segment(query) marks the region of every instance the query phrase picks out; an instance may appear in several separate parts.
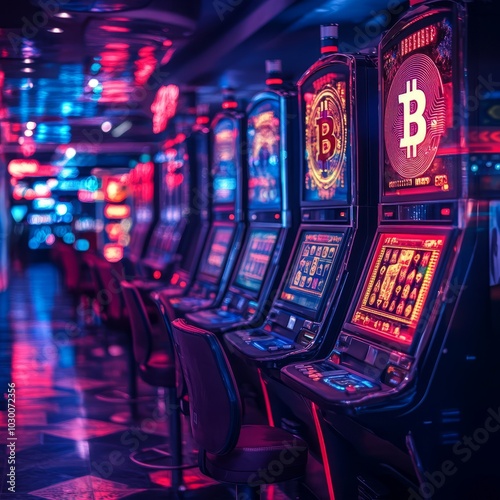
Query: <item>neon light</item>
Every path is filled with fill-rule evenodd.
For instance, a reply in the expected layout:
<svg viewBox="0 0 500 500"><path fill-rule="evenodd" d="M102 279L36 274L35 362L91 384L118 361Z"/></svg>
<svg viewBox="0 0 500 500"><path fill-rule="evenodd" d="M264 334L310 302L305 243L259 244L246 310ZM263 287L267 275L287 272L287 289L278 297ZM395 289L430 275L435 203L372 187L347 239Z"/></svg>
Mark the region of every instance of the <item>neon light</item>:
<svg viewBox="0 0 500 500"><path fill-rule="evenodd" d="M208 116L198 116L196 119L196 124L202 125L203 124L208 124L209 122L210 121Z"/></svg>
<svg viewBox="0 0 500 500"><path fill-rule="evenodd" d="M312 409L313 418L318 439L320 446L320 450L325 471L326 480L328 489L329 500L335 500L335 498L332 479L329 461L327 452L323 433L319 419L319 408L315 403L311 403Z"/></svg>
<svg viewBox="0 0 500 500"><path fill-rule="evenodd" d="M33 202L33 208L36 210L48 210L53 208L55 204L55 202L54 198L45 198L35 199Z"/></svg>
<svg viewBox="0 0 500 500"><path fill-rule="evenodd" d="M267 388L267 385L262 376L261 368L257 368L262 391L265 403L266 410L269 426L274 427L275 425L272 413L272 410L270 402L269 395Z"/></svg>
<svg viewBox="0 0 500 500"><path fill-rule="evenodd" d="M9 162L8 167L8 172L14 177L21 178L28 175L33 175L37 173L39 169L40 165L38 161L34 159L14 159Z"/></svg>
<svg viewBox="0 0 500 500"><path fill-rule="evenodd" d="M15 205L11 207L11 214L14 221L18 223L22 221L26 214L27 214L28 208L26 205Z"/></svg>
<svg viewBox="0 0 500 500"><path fill-rule="evenodd" d="M320 48L320 50L322 54L329 53L334 53L338 52L338 47L334 46L325 46Z"/></svg>
<svg viewBox="0 0 500 500"><path fill-rule="evenodd" d="M159 270L155 270L153 274L154 279L160 279L162 274L161 273Z"/></svg>
<svg viewBox="0 0 500 500"><path fill-rule="evenodd" d="M279 78L267 78L265 82L267 86L274 85L279 85L283 84L283 79Z"/></svg>
<svg viewBox="0 0 500 500"><path fill-rule="evenodd" d="M109 219L122 219L130 216L130 207L127 205L115 205L107 204L104 208L104 215Z"/></svg>
<svg viewBox="0 0 500 500"><path fill-rule="evenodd" d="M222 108L225 109L234 109L238 107L238 103L235 101L227 101L222 103Z"/></svg>
<svg viewBox="0 0 500 500"><path fill-rule="evenodd" d="M107 32L114 33L126 33L130 32L130 29L126 27L103 25L105 26L101 26L101 29Z"/></svg>
<svg viewBox="0 0 500 500"><path fill-rule="evenodd" d="M106 232L110 240L114 241L118 241L122 235L123 233L123 229L120 223L110 223L105 225L105 232Z"/></svg>
<svg viewBox="0 0 500 500"><path fill-rule="evenodd" d="M179 87L175 85L161 86L157 93L154 101L151 106L151 110L153 114L153 133L159 133L166 129L169 120L175 116L178 102L179 92Z"/></svg>
<svg viewBox="0 0 500 500"><path fill-rule="evenodd" d="M69 232L68 231L65 235L64 233L63 239L64 243L69 244L73 244L75 241L75 236L73 233Z"/></svg>
<svg viewBox="0 0 500 500"><path fill-rule="evenodd" d="M105 197L106 201L110 201L119 203L123 201L127 197L128 193L127 186L123 182L116 180L108 179L105 189Z"/></svg>
<svg viewBox="0 0 500 500"><path fill-rule="evenodd" d="M116 262L120 261L123 257L123 247L119 245L112 244L108 244L104 246L103 253L105 259L109 262Z"/></svg>
<svg viewBox="0 0 500 500"><path fill-rule="evenodd" d="M78 190L78 195L77 195L80 202L88 203L95 202L97 198L97 191Z"/></svg>
<svg viewBox="0 0 500 500"><path fill-rule="evenodd" d="M77 239L74 244L74 248L78 251L84 252L90 249L90 244L88 240L84 239Z"/></svg>
<svg viewBox="0 0 500 500"><path fill-rule="evenodd" d="M55 208L56 215L63 216L68 213L68 205L64 203L58 203Z"/></svg>

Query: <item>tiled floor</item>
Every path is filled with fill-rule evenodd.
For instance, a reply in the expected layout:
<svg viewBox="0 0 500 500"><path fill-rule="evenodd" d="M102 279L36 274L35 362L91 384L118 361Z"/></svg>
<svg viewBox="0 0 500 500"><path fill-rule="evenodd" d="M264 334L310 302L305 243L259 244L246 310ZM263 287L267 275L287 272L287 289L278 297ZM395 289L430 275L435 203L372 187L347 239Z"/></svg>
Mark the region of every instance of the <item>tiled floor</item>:
<svg viewBox="0 0 500 500"><path fill-rule="evenodd" d="M143 468L130 460L129 456L137 447L164 443L168 434L165 420L155 406L159 400L154 398L140 404L137 417L132 421L128 404L104 402L95 397L105 389L121 387L126 379L126 357L123 349L110 349L110 344L121 343L120 332L91 331L78 323L74 300L62 287L57 270L49 264L35 264L20 274L13 276L9 291L0 294L0 386L3 393L9 382L15 382L16 392L15 464L16 470L15 493L8 490L6 457L2 454L1 498L16 499L110 500L123 498L142 499L169 498L170 477L168 472ZM229 489L213 483L196 469L184 471L185 492L181 498L218 499L234 498L234 493ZM2 401L0 442L7 443L7 420L5 401ZM266 497L276 500L288 498L276 488L269 487ZM139 384L140 395L155 395L151 388ZM188 442L184 450L193 449ZM189 434L184 421L185 436Z"/></svg>

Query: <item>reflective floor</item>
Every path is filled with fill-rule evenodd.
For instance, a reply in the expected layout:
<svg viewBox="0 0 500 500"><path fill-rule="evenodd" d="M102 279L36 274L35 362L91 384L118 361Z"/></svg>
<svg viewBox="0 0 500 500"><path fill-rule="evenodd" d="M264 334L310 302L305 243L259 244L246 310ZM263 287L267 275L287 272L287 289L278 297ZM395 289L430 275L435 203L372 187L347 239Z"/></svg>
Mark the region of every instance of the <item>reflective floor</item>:
<svg viewBox="0 0 500 500"><path fill-rule="evenodd" d="M111 389L125 389L127 362L122 331L111 332L97 326L83 327L83 311L77 307L73 298L63 288L56 268L48 264L36 264L21 272L14 274L8 291L0 294L0 387L15 382L16 429L7 426L6 400L1 400L1 443L15 443L15 492L9 489L6 456L2 454L1 498L17 499L26 498L93 500L129 498L153 499L170 497L170 472L141 467L130 460L129 455L139 448L168 443L168 435L164 401L152 388L139 384L140 402L133 417L129 403L102 401ZM234 493L230 488L213 483L196 469L184 471L185 491L181 498L234 498ZM184 436L188 436L184 449L187 460L196 461L187 426L184 420ZM268 499L288 499L279 489L273 486L265 492ZM7 430L16 440L8 440Z"/></svg>

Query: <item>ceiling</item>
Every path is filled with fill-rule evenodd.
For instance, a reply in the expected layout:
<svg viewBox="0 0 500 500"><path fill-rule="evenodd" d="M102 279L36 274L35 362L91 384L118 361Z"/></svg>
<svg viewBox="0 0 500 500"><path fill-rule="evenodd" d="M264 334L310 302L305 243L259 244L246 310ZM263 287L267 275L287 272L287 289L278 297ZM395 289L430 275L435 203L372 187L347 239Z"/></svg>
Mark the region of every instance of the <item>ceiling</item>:
<svg viewBox="0 0 500 500"><path fill-rule="evenodd" d="M375 46L382 29L388 27L408 5L404 0L280 0L17 0L0 6L0 88L3 87L0 119L4 148L25 153L68 143L97 146L110 143L154 142L163 136L152 132L152 104L159 87L174 84L180 87L179 110L193 109L197 101L219 106L221 85L234 87L239 98L244 100L263 87L265 58L282 58L285 75L295 81L319 55L318 25L324 22L339 22L342 41L355 49L368 51Z"/></svg>

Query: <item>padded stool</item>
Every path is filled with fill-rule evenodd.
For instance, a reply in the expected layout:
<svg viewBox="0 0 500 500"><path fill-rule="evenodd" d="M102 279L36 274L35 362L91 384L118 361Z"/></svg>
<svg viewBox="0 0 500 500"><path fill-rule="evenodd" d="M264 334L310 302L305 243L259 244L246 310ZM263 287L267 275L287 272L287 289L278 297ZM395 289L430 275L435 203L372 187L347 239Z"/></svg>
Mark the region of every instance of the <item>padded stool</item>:
<svg viewBox="0 0 500 500"><path fill-rule="evenodd" d="M178 489L182 483L182 469L196 467L191 464L182 464L182 432L180 414L180 406L176 396L176 366L170 337L164 329L154 331L151 325L143 302L140 293L132 283L125 281L121 283L124 299L129 312L131 323L133 351L138 374L144 382L154 387L165 389L167 393L166 407L168 410L170 443L168 452L166 447L160 446L133 452L130 456L131 460L139 464L150 468L172 470L172 489ZM171 462L165 465L164 461Z"/></svg>
<svg viewBox="0 0 500 500"><path fill-rule="evenodd" d="M303 440L282 429L263 425L242 425L242 415L240 398L236 383L227 358L215 334L188 324L184 319L176 319L172 324L172 332L175 346L187 387L190 404L190 419L194 440L200 446L199 465L202 472L217 481L236 484L236 498L243 488L254 498L260 498L260 485L292 480L304 475L308 456L308 446Z"/></svg>

